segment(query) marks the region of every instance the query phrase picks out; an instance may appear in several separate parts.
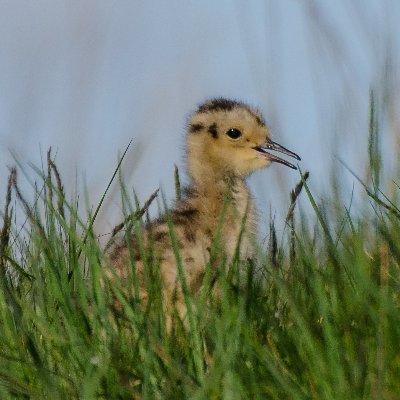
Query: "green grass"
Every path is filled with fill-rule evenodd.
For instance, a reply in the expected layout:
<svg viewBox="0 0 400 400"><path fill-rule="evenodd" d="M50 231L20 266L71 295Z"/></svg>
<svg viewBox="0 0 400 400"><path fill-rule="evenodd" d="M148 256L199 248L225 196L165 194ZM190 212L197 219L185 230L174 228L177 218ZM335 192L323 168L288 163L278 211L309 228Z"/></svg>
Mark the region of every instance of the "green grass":
<svg viewBox="0 0 400 400"><path fill-rule="evenodd" d="M210 288L209 279L198 296L192 297L186 292L186 301L192 306L189 324L175 319L171 334L167 334L161 305L160 282L156 264L148 261L150 299L147 308L138 301L134 264L129 282L109 281L103 270L104 257L92 228L94 217L85 222L80 219L77 200L66 202L60 177L49 152L48 170L40 178L35 190L36 201L29 205L19 192L15 172L11 173L0 241L0 399L181 399L400 399L400 208L397 198L387 198L379 189L379 178L382 174L377 147L378 133L372 116L369 148L371 171L364 185L366 192L365 208L353 214L346 203L321 206L319 196L311 192L304 177L302 196L309 201L315 213L313 225L293 215L294 205L301 190L301 183L292 193L285 237L279 242L271 221L269 248L260 250L260 261L244 264L222 265L215 284L219 290L218 297ZM126 230L140 235L140 223L146 207L131 207L123 190L126 215L135 214ZM12 217L11 204L14 195L27 219L22 232Z"/></svg>

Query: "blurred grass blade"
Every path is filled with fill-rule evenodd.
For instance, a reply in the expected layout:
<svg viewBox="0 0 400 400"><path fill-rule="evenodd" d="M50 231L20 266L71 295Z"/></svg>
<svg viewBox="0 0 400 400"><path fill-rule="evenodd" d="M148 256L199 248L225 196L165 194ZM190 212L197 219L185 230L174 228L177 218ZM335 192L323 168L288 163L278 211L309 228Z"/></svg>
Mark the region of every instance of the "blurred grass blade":
<svg viewBox="0 0 400 400"><path fill-rule="evenodd" d="M400 213L397 208L395 208L381 200L377 195L377 194L373 193L363 181L358 177L344 161L339 158L338 157L339 162L351 173L364 188L368 196L372 199L380 206L384 208L391 213L396 217L400 219Z"/></svg>

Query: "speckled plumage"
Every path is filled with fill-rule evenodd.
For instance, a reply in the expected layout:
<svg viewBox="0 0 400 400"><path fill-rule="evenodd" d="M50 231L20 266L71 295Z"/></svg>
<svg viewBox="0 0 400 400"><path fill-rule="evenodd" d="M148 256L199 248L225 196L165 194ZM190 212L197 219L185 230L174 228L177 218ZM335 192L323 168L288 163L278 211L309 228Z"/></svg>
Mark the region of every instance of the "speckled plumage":
<svg viewBox="0 0 400 400"><path fill-rule="evenodd" d="M257 213L245 181L246 177L255 170L269 166L272 161L283 162L294 168L294 166L266 152L265 149L277 150L298 158L295 154L270 141L268 129L261 114L253 108L240 102L220 98L208 101L201 105L190 119L187 131L187 153L188 173L191 179L191 185L186 191L186 195L171 212L171 217L189 290L194 294L200 289L205 272L205 266L210 258L210 252L217 230L220 229L220 255L229 263L234 256L240 238L240 259L247 259L253 256L252 242L257 231ZM178 275L176 260L172 247L168 224L164 216L146 225L143 234L143 245L151 247L160 260L160 271L163 284L163 301L168 319L175 306L182 318L186 309ZM108 252L111 265L120 276L125 277L130 266L129 244L123 240L112 245ZM144 281L143 264L134 236L131 244L136 260L136 268L139 279L140 295L144 303L147 298ZM270 143L276 145L279 149L271 148Z"/></svg>

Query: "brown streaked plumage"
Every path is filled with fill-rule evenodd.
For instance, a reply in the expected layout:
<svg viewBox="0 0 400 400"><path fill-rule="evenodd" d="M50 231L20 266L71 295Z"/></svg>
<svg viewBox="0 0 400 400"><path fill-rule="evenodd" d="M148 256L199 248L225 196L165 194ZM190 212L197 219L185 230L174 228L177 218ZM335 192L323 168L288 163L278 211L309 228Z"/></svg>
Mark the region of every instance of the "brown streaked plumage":
<svg viewBox="0 0 400 400"><path fill-rule="evenodd" d="M210 251L219 223L221 255L229 262L234 256L240 238L240 259L252 258L252 238L257 232L257 214L250 194L244 179L255 170L269 166L272 161L279 162L295 169L293 165L267 151L275 150L301 160L297 155L270 140L269 131L261 114L255 109L243 103L226 99L220 98L208 101L201 105L191 117L187 131L187 153L188 173L191 179L191 185L186 191L186 195L171 212L171 217L189 290L194 293L201 287L206 265L210 258ZM163 301L168 319L175 306L182 318L185 314L185 306L176 261L166 218L162 217L146 225L143 234L144 247L151 247L153 252L160 260L160 272L163 284ZM146 301L144 264L135 237L130 244L123 240L111 246L108 252L110 263L119 276L125 277L130 267L130 246L136 261L136 268L139 281L141 299ZM225 207L221 224L222 212Z"/></svg>

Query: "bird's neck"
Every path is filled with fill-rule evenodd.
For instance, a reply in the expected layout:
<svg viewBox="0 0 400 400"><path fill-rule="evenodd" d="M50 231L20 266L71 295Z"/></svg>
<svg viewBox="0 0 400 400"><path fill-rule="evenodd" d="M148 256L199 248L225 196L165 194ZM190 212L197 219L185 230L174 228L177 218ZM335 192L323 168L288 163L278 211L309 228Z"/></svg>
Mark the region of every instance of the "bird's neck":
<svg viewBox="0 0 400 400"><path fill-rule="evenodd" d="M188 202L201 213L201 227L206 232L210 232L214 233L221 230L221 235L223 239L223 246L229 259L233 257L240 237L244 234L241 244L241 255L246 258L252 251L252 247L249 237L255 235L257 231L257 213L243 176L214 168L207 168L208 164L204 163L203 165L197 164L195 171L196 173L192 174L193 170L189 169L191 174L193 191L189 195Z"/></svg>
<svg viewBox="0 0 400 400"><path fill-rule="evenodd" d="M244 176L229 169L224 164L218 157L214 157L207 151L203 149L200 150L193 146L190 146L188 156L188 171L192 181L192 185L195 195L193 199L197 206L202 212L218 219L226 205L235 214L239 213L240 216L245 215L250 203L250 194L247 188ZM193 149L197 150L194 153Z"/></svg>
<svg viewBox="0 0 400 400"><path fill-rule="evenodd" d="M193 188L203 203L203 207L214 213L219 214L224 206L225 205L231 205L243 211L246 208L250 198L250 194L244 179L245 178L230 172L222 171L216 171L212 169L207 169L205 165L202 175L192 176Z"/></svg>
<svg viewBox="0 0 400 400"><path fill-rule="evenodd" d="M201 193L213 194L217 195L224 194L231 189L234 185L243 180L242 178L232 172L228 172L221 168L217 168L207 165L207 163L195 163L197 164L194 170L189 170L193 185L196 190Z"/></svg>
<svg viewBox="0 0 400 400"><path fill-rule="evenodd" d="M202 216L201 222L201 226L205 231L214 233L220 231L222 238L222 245L230 260L234 256L239 239L244 235L241 241L241 256L246 257L252 252L252 248L249 237L257 233L257 213L255 208L249 191L243 177L232 174L210 174L199 181L193 180L193 195L189 200L193 207L197 209Z"/></svg>

